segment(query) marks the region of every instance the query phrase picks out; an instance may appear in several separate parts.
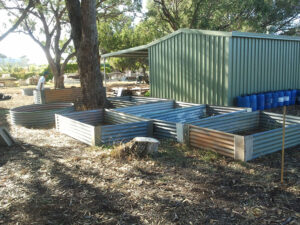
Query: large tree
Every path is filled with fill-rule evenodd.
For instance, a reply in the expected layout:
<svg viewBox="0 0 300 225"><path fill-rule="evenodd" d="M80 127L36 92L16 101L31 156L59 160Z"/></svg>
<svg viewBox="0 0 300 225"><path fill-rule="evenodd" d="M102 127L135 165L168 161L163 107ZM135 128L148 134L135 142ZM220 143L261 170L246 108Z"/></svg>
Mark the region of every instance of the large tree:
<svg viewBox="0 0 300 225"><path fill-rule="evenodd" d="M80 79L83 97L83 102L86 109L92 109L102 107L104 106L106 99L105 90L103 87L103 80L100 71L100 62L98 40L97 28L96 21L96 0L85 0L80 2L79 0L66 0L70 21L72 29L72 37L76 51L76 55L79 69L80 73Z"/></svg>
<svg viewBox="0 0 300 225"><path fill-rule="evenodd" d="M215 0L155 0L148 3L148 16L156 19L157 23L170 32L182 28L202 29L231 31L232 30L236 30L256 32L265 32L268 26L273 26L275 31L284 31L289 28L292 23L299 17L300 7L300 0L221 0L223 1Z"/></svg>
<svg viewBox="0 0 300 225"><path fill-rule="evenodd" d="M118 16L126 12L130 12L133 13L135 8L141 7L141 0L86 0L82 1L76 0L66 0L72 31L72 36L76 52L77 60L79 68L81 85L83 94L83 101L87 109L103 107L106 101L105 90L103 87L103 78L100 72L100 60L97 27L97 21L101 23Z"/></svg>
<svg viewBox="0 0 300 225"><path fill-rule="evenodd" d="M63 76L67 63L75 56L75 52L72 50L70 30L70 25L69 23L65 4L63 0L35 0L35 7L28 10L27 15L22 21L15 32L20 32L30 36L34 42L35 42L41 47L45 54L55 81L55 88L64 88ZM19 16L18 12L26 10L28 6L24 9L26 0L20 1L21 0L16 0L1 5L12 17L18 20ZM23 1L23 5L19 3Z"/></svg>

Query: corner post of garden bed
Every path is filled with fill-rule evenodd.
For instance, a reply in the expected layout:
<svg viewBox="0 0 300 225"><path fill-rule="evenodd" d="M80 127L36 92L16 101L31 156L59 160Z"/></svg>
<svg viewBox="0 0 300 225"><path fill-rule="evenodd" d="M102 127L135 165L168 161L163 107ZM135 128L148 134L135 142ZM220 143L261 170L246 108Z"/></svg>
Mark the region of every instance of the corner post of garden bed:
<svg viewBox="0 0 300 225"><path fill-rule="evenodd" d="M45 101L45 95L44 90L36 90L38 89L34 90L34 103L37 104L43 104L47 103Z"/></svg>
<svg viewBox="0 0 300 225"><path fill-rule="evenodd" d="M251 135L245 136L235 135L234 138L234 159L236 160L240 160L245 162L251 160L253 156L253 136Z"/></svg>
<svg viewBox="0 0 300 225"><path fill-rule="evenodd" d="M177 141L180 143L187 144L188 146L189 142L189 126L188 124L180 123L176 123L176 129L177 137Z"/></svg>
<svg viewBox="0 0 300 225"><path fill-rule="evenodd" d="M148 137L153 137L153 122L151 119L149 122L148 120L147 133Z"/></svg>
<svg viewBox="0 0 300 225"><path fill-rule="evenodd" d="M102 133L101 130L101 126L95 126L93 130L92 141L91 145L93 146L97 146L99 144L97 140L100 140L101 138Z"/></svg>

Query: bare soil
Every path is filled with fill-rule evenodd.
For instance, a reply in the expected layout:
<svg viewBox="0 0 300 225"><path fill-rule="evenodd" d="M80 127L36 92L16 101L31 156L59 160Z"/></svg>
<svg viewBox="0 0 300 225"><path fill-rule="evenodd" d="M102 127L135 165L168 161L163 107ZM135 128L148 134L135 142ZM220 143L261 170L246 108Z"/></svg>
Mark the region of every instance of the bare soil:
<svg viewBox="0 0 300 225"><path fill-rule="evenodd" d="M192 149L173 142L163 141L156 156L138 160L134 159L123 161L111 157L112 146L90 147L55 131L55 129L31 129L10 126L7 110L13 107L33 103L33 97L22 97L20 88L7 88L0 91L12 95L13 99L6 102L0 102L0 120L2 125L8 126L12 135L16 140L16 145L12 147L0 147L0 224L151 224L155 225L180 224L230 224L255 225L270 224L274 225L287 224L300 224L300 147L286 150L284 185L280 185L280 162L281 154L277 152L252 161L247 163L238 162L206 150Z"/></svg>
<svg viewBox="0 0 300 225"><path fill-rule="evenodd" d="M292 106L287 106L286 113L287 115L300 116L300 105L290 105ZM268 112L272 112L276 113L283 114L283 107L277 107L279 108L274 108L269 110L265 110Z"/></svg>

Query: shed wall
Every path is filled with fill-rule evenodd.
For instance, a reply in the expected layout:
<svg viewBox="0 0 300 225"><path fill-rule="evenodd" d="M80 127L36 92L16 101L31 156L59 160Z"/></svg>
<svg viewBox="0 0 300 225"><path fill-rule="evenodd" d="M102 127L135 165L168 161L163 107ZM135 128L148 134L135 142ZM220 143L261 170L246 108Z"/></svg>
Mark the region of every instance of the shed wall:
<svg viewBox="0 0 300 225"><path fill-rule="evenodd" d="M235 104L236 97L244 94L248 94L271 91L300 88L300 41L286 40L280 40L260 38L238 37L232 37L230 41L230 60L229 83L229 105Z"/></svg>
<svg viewBox="0 0 300 225"><path fill-rule="evenodd" d="M206 35L194 33L179 33L179 34L158 43L150 47L149 54L151 94L153 97L173 99L178 101L182 101L202 104L223 105L228 105L228 88L229 56L229 41L230 37L226 36L220 36Z"/></svg>

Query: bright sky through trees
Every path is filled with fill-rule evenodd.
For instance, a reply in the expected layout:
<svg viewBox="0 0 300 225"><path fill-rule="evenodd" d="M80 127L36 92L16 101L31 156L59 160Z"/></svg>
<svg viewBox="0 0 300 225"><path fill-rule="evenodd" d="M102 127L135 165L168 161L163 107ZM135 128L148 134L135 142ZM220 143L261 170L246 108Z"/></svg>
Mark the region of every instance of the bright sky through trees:
<svg viewBox="0 0 300 225"><path fill-rule="evenodd" d="M7 57L14 58L18 58L22 56L26 55L29 60L30 65L31 64L38 64L36 65L48 64L47 60L43 51L30 37L24 34L12 33L10 33L5 39L0 42L0 53L6 55ZM6 15L4 12L0 12L0 21L5 21ZM143 11L147 10L146 9L146 0L143 0ZM140 14L135 23L138 23L141 18L140 19Z"/></svg>

